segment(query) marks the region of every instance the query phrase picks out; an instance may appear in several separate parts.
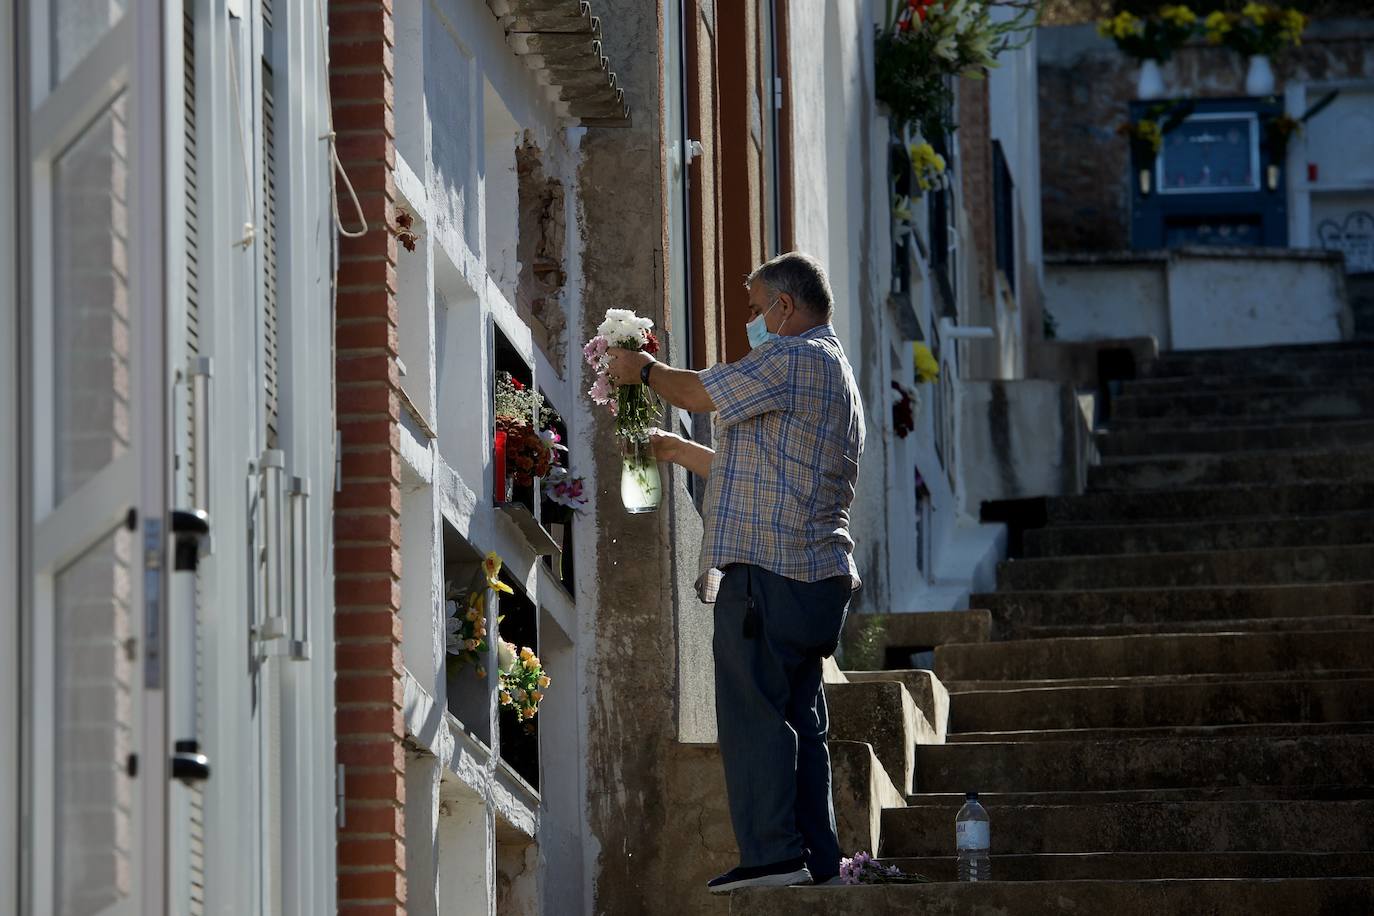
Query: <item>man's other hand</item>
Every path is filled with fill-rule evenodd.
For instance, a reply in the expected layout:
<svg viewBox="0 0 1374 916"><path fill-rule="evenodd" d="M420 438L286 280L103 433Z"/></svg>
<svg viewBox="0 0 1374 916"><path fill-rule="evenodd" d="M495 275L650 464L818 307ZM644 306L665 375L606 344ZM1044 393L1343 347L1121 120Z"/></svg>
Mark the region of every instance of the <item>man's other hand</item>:
<svg viewBox="0 0 1374 916"><path fill-rule="evenodd" d="M676 462L685 441L682 436L655 428L650 430L650 443L653 455L658 461Z"/></svg>
<svg viewBox="0 0 1374 916"><path fill-rule="evenodd" d="M607 372L610 381L617 386L641 383L640 373L643 366L654 359L645 352L613 347L607 350L608 363Z"/></svg>

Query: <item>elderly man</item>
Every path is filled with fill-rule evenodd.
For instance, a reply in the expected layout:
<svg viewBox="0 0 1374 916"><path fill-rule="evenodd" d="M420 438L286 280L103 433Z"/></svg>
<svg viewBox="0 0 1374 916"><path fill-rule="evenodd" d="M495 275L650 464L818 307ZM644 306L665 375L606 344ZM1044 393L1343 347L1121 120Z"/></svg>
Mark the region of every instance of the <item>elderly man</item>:
<svg viewBox="0 0 1374 916"><path fill-rule="evenodd" d="M733 826L740 852L740 866L708 883L714 893L754 886L824 883L838 876L840 855L832 805L827 712L822 687L822 660L835 651L852 591L859 586L848 527L864 433L862 407L850 366L831 325L832 295L825 272L813 257L789 252L763 264L748 277L750 354L735 363L722 363L700 372L671 368L640 352L611 350L610 377L616 384L646 383L672 404L696 412L716 412L717 451L665 432L655 434L655 454L708 479L699 589L703 601L715 602L714 650L718 731Z"/></svg>

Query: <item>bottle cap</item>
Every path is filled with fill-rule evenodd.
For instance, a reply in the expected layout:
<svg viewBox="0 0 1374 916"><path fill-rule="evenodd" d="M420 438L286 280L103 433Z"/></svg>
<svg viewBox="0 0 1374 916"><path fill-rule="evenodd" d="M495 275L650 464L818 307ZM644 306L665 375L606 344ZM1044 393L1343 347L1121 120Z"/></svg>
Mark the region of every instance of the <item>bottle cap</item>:
<svg viewBox="0 0 1374 916"><path fill-rule="evenodd" d="M978 800L978 792L966 792L966 800Z"/></svg>

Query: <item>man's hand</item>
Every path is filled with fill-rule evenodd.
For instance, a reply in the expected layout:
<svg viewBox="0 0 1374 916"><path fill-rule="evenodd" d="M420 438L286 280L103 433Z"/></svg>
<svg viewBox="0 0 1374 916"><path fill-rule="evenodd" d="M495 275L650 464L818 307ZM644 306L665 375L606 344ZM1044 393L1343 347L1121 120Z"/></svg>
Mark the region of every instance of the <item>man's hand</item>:
<svg viewBox="0 0 1374 916"><path fill-rule="evenodd" d="M682 436L656 428L650 430L650 443L653 455L657 461L676 462L685 440Z"/></svg>
<svg viewBox="0 0 1374 916"><path fill-rule="evenodd" d="M681 466L701 477L709 477L714 453L712 449L676 434L655 428L650 431L650 442L653 455L657 460L670 462Z"/></svg>
<svg viewBox="0 0 1374 916"><path fill-rule="evenodd" d="M608 363L607 374L611 382L617 386L641 383L640 375L642 367L654 359L651 355L643 352L614 347L607 350Z"/></svg>
<svg viewBox="0 0 1374 916"><path fill-rule="evenodd" d="M650 354L616 347L607 349L607 376L615 386L641 384L641 370L646 364L655 363L650 375L650 387L673 406L701 413L713 411L715 407L697 372L691 370L675 369L662 362L656 362Z"/></svg>

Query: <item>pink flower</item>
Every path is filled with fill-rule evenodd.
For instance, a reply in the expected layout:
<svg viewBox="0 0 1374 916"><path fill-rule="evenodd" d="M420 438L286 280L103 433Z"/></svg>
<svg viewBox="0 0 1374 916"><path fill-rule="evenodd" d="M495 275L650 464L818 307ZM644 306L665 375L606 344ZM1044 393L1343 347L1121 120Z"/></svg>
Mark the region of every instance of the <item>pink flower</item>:
<svg viewBox="0 0 1374 916"><path fill-rule="evenodd" d="M599 335L590 339L584 347L583 352L586 362L593 367L600 368L599 364L609 348L609 341L604 337Z"/></svg>
<svg viewBox="0 0 1374 916"><path fill-rule="evenodd" d="M613 404L614 400L613 387L605 374L598 374L594 383L588 393L592 400L599 405Z"/></svg>

